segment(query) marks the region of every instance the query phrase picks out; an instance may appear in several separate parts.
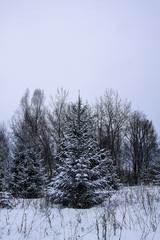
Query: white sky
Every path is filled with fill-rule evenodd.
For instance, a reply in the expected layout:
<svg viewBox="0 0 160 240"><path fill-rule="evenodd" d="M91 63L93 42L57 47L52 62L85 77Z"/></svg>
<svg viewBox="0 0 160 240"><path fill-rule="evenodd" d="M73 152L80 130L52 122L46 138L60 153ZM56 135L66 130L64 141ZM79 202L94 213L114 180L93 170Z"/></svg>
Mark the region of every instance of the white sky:
<svg viewBox="0 0 160 240"><path fill-rule="evenodd" d="M77 97L79 88L83 99L92 102L98 97L104 94L105 90L109 87L118 92L120 97L132 102L132 108L142 110L154 124L157 131L160 134L160 50L160 0L44 0L0 0L0 122L9 120L18 107L26 88L30 89L32 93L35 88L40 88L44 90L46 96L52 95L55 96L56 90L61 87L69 91L70 100L74 101Z"/></svg>

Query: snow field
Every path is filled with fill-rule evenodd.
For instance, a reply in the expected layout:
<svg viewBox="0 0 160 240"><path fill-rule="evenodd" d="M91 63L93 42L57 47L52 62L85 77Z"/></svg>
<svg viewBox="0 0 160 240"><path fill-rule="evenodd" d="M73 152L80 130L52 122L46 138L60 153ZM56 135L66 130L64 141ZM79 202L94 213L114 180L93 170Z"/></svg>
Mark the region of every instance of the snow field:
<svg viewBox="0 0 160 240"><path fill-rule="evenodd" d="M82 209L62 208L58 205L52 206L46 206L44 199L34 199L30 200L24 199L15 199L16 208L11 209L0 209L0 239L9 240L15 240L30 239L39 240L43 239L48 240L76 240L80 239L85 240L146 240L160 240L160 187L147 187L141 186L139 187L126 187L116 192L102 204L88 209Z"/></svg>

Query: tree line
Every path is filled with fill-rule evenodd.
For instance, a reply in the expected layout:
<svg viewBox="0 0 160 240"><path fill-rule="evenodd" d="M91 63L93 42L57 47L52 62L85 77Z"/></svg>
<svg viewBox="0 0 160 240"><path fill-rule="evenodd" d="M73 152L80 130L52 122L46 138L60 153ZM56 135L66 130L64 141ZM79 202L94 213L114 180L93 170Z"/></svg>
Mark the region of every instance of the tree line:
<svg viewBox="0 0 160 240"><path fill-rule="evenodd" d="M77 97L77 102L73 103L68 101L68 92L62 89L57 90L56 96L51 98L48 106L45 105L45 96L43 90L36 89L31 97L28 88L21 100L19 108L11 120L10 125L10 130L7 130L3 123L0 126L0 191L7 191L16 197L32 198L44 196L46 189L50 189L50 199L57 203L62 203L63 205L79 207L88 207L102 201L103 197L103 190L118 189L119 183L127 185L147 184L151 183L156 184L160 184L160 152L158 142L158 137L152 122L141 111L132 111L130 102L120 99L117 92L110 90L106 90L103 96L100 97L93 106L83 102L80 96ZM99 191L98 195L95 193Z"/></svg>

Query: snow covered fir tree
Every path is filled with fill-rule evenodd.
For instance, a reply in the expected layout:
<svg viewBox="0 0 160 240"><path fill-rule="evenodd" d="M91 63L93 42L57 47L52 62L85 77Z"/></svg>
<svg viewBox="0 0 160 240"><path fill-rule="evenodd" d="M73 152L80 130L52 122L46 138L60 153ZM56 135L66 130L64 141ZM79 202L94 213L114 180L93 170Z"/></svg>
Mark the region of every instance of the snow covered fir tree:
<svg viewBox="0 0 160 240"><path fill-rule="evenodd" d="M3 123L1 126L0 124L0 208L10 208L14 205L12 205L10 190L9 186L10 184L10 169L11 159L10 148L9 135L6 128L5 127Z"/></svg>
<svg viewBox="0 0 160 240"><path fill-rule="evenodd" d="M8 180L8 175L7 170L9 167L9 158L10 160L9 151L9 144L6 130L4 126L2 125L0 125L0 191L5 191L7 187L8 183L7 178Z"/></svg>
<svg viewBox="0 0 160 240"><path fill-rule="evenodd" d="M100 190L109 190L118 188L118 182L115 169L112 160L104 152L99 149L94 137L93 126L92 128L93 122L88 104L84 106L79 96L77 103L71 105L69 109L68 118L68 128L65 133L64 139L61 141L59 149L62 151L58 154L59 162L62 164L59 164L58 173L51 184L50 190L52 189L50 196L54 203L61 204L65 206L79 208L87 208L100 203L104 200L104 193Z"/></svg>
<svg viewBox="0 0 160 240"><path fill-rule="evenodd" d="M156 185L160 185L160 149L157 153L157 155L154 159L150 164L149 169L150 169L149 174L149 178L150 182L151 182Z"/></svg>
<svg viewBox="0 0 160 240"><path fill-rule="evenodd" d="M41 165L43 164L40 151L36 151L36 146L30 146L26 144L25 145L16 143L18 144L15 148L14 152L14 156L12 170L12 192L14 196L24 198L35 198L44 196L46 180L45 171L44 167Z"/></svg>

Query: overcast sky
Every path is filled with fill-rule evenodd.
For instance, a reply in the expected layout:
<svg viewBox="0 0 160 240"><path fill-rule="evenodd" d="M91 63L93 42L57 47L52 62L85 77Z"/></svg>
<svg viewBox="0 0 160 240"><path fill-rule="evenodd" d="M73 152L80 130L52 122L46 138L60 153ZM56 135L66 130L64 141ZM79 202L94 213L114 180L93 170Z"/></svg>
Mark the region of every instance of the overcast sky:
<svg viewBox="0 0 160 240"><path fill-rule="evenodd" d="M147 115L148 119L153 120L154 126L160 135L160 0L52 0L0 0L0 122L6 121L10 119L19 105L21 97L24 95L26 88L30 88L31 94L36 87L44 90L46 96L52 95L55 96L56 90L61 87L69 91L70 100L74 101L77 97L79 88L81 92L82 99L92 102L98 97L104 94L105 90L111 88L119 93L120 98L132 101L132 108L141 110Z"/></svg>

